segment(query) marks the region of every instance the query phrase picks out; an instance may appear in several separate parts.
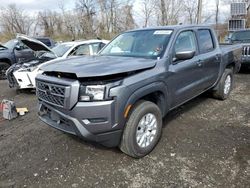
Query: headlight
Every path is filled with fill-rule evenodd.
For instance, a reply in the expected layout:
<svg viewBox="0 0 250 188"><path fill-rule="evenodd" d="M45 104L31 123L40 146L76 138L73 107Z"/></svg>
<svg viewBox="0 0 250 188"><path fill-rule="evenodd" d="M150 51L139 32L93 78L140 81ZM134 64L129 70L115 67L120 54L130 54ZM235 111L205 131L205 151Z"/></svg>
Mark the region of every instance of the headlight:
<svg viewBox="0 0 250 188"><path fill-rule="evenodd" d="M91 85L87 86L82 86L80 87L79 100L82 101L97 101L104 100L105 92L105 86L101 85Z"/></svg>

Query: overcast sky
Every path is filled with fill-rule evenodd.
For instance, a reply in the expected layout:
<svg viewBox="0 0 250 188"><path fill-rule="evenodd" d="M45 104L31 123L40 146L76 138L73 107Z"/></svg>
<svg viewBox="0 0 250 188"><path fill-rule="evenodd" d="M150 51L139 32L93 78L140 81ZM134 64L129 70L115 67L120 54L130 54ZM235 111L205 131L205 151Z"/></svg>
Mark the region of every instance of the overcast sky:
<svg viewBox="0 0 250 188"><path fill-rule="evenodd" d="M1 4L0 6L6 6L10 4L15 4L19 7L25 10L30 11L38 11L47 9L54 10L59 9L59 6L60 2L64 2L66 10L67 9L72 9L74 6L75 5L74 0L5 0L7 1L1 0Z"/></svg>
<svg viewBox="0 0 250 188"><path fill-rule="evenodd" d="M3 7L8 5L9 4L14 3L19 7L31 13L31 14L41 10L59 10L59 6L60 2L64 2L65 8L66 10L70 10L74 8L75 4L75 0L1 0L1 3L0 8L1 6ZM215 7L215 0L203 0L203 14L205 15L209 14L214 13ZM226 19L228 18L230 10L230 5L221 5L220 8L220 21L222 22ZM135 0L134 7L136 11L136 12L140 11L140 6L139 4L140 0ZM137 13L140 15L142 14Z"/></svg>

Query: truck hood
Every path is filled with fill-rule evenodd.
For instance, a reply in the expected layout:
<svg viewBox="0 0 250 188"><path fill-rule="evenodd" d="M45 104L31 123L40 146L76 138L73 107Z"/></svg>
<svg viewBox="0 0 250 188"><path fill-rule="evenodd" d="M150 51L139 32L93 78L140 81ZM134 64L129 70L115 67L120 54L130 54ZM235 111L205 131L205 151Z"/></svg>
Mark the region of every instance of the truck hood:
<svg viewBox="0 0 250 188"><path fill-rule="evenodd" d="M91 56L87 57L80 57L70 58L51 63L41 66L41 69L45 72L52 72L71 73L75 74L78 78L91 77L96 77L112 75L147 69L151 68L155 66L157 60L140 58L109 56Z"/></svg>
<svg viewBox="0 0 250 188"><path fill-rule="evenodd" d="M34 51L45 51L53 53L56 57L58 56L50 49L50 48L40 41L30 37L29 37L25 35L19 34L16 36L16 38L27 46Z"/></svg>

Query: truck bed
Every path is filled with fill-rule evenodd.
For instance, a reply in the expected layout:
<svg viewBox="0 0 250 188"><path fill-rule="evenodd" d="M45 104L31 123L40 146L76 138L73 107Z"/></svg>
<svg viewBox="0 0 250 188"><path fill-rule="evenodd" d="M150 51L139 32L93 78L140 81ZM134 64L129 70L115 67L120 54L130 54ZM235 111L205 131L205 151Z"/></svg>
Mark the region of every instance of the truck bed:
<svg viewBox="0 0 250 188"><path fill-rule="evenodd" d="M241 66L241 61L242 47L244 47L240 44L233 44L227 43L224 43L220 44L220 46L222 54L223 62L227 62L227 64L234 63L236 64L238 68L236 69L239 69L234 71L237 72L238 72Z"/></svg>
<svg viewBox="0 0 250 188"><path fill-rule="evenodd" d="M223 54L226 53L234 51L239 52L240 52L241 55L242 49L242 45L240 44L236 44L224 43L220 43L219 45Z"/></svg>

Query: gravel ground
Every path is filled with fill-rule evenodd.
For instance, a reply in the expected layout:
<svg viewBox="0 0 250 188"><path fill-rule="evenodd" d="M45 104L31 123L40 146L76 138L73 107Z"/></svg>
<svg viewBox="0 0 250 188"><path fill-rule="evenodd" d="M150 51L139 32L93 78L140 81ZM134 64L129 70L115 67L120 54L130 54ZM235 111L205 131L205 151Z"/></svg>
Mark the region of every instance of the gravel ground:
<svg viewBox="0 0 250 188"><path fill-rule="evenodd" d="M73 136L61 132L49 127L40 121L37 116L37 101L34 94L27 91L17 94L15 90L9 89L6 81L0 81L0 99L14 99L18 107L28 107L29 113L12 121L0 120L0 187L109 187L203 187L233 187L237 188L250 186L250 73L242 73L237 75L235 88L228 100L224 101L215 100L206 95L202 95L168 114L164 119L164 125L162 137L159 143L152 153L142 159L136 160L125 155L116 148L108 149L97 144L85 142Z"/></svg>

